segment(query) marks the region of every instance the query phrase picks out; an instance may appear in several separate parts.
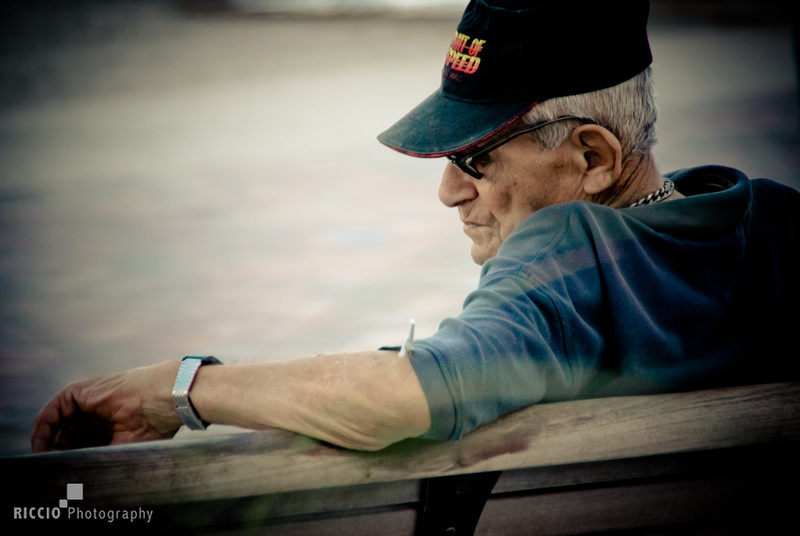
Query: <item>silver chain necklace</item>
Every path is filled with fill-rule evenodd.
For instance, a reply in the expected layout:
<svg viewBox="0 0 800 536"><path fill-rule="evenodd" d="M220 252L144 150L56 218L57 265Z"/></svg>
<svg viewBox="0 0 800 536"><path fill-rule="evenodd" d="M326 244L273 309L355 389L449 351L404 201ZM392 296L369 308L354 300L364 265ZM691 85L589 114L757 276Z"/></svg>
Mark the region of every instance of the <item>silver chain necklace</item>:
<svg viewBox="0 0 800 536"><path fill-rule="evenodd" d="M674 191L675 187L673 182L669 179L665 179L662 188L654 192L632 204L629 208L655 203L663 200L669 197Z"/></svg>

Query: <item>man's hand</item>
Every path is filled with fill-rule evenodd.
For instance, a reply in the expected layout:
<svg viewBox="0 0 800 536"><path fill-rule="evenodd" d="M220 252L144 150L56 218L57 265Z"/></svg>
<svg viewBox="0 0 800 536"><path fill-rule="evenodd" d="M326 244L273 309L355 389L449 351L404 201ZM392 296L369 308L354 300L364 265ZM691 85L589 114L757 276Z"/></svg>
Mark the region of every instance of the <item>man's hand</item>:
<svg viewBox="0 0 800 536"><path fill-rule="evenodd" d="M33 452L71 449L174 437L182 423L174 408L171 393L173 383L180 363L176 361L148 367L135 369L94 379L72 383L59 392L39 413L33 423L31 444Z"/></svg>

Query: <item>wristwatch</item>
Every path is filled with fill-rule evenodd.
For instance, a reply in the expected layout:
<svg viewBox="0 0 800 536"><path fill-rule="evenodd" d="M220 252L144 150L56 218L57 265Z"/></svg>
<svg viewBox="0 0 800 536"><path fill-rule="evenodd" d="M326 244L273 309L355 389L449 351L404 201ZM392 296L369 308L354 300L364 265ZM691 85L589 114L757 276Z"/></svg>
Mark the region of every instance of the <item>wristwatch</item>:
<svg viewBox="0 0 800 536"><path fill-rule="evenodd" d="M204 430L211 424L202 420L197 413L189 397L189 391L199 368L204 365L210 365L221 364L221 361L212 356L187 356L181 361L173 389L172 394L175 409L183 422L190 430Z"/></svg>

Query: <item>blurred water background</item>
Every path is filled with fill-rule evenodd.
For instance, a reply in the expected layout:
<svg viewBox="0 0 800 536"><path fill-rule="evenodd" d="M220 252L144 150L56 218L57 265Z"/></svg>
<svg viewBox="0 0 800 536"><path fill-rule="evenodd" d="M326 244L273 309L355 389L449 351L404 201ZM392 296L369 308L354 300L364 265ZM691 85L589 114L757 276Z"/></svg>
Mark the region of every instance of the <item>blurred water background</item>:
<svg viewBox="0 0 800 536"><path fill-rule="evenodd" d="M30 423L40 406L68 381L192 354L212 354L229 361L267 360L400 344L413 317L419 338L434 332L442 318L456 313L479 277L457 217L439 204L435 194L443 161L406 158L380 145L374 137L437 88L443 59L464 4L460 1L381 0L363 1L306 0L42 1L5 1L0 8L0 455L26 453ZM654 1L650 29L660 106L658 162L663 171L703 164L724 164L800 188L797 70L792 27L793 5L784 2Z"/></svg>

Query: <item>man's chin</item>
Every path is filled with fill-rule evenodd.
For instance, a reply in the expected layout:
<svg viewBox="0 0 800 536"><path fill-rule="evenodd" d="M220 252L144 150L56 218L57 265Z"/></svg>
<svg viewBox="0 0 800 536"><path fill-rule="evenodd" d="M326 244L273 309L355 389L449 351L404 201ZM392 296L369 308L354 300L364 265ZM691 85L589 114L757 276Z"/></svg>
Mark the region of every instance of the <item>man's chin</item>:
<svg viewBox="0 0 800 536"><path fill-rule="evenodd" d="M490 259L496 255L498 248L491 248L484 246L480 246L473 244L471 251L471 256L474 263L481 266Z"/></svg>

